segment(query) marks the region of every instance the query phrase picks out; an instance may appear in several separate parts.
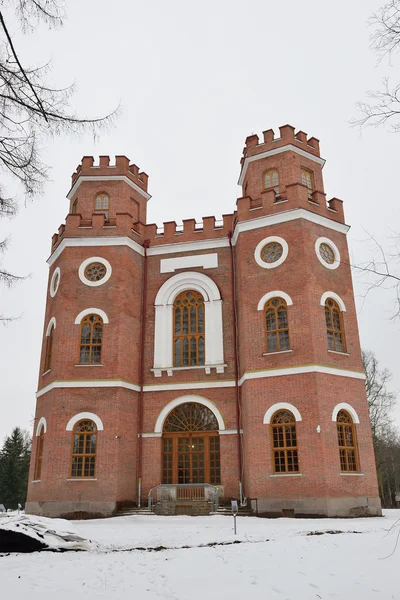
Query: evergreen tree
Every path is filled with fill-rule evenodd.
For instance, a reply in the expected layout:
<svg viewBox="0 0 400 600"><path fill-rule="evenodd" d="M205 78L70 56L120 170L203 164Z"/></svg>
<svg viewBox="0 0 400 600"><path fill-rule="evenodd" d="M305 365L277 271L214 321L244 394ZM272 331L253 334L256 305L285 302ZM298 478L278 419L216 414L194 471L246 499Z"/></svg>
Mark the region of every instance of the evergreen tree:
<svg viewBox="0 0 400 600"><path fill-rule="evenodd" d="M31 450L31 441L28 433L23 431L17 426L6 439L0 453L0 502L8 509L17 509L19 503L24 506L26 498Z"/></svg>

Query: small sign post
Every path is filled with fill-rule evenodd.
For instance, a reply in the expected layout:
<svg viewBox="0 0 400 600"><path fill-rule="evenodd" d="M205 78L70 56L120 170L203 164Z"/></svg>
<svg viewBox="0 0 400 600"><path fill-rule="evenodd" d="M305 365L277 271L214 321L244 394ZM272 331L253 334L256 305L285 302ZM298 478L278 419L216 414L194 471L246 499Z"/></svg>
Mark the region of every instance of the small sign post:
<svg viewBox="0 0 400 600"><path fill-rule="evenodd" d="M234 534L235 536L237 532L236 525L236 518L238 511L238 503L236 500L232 500L231 503L231 507L234 520Z"/></svg>

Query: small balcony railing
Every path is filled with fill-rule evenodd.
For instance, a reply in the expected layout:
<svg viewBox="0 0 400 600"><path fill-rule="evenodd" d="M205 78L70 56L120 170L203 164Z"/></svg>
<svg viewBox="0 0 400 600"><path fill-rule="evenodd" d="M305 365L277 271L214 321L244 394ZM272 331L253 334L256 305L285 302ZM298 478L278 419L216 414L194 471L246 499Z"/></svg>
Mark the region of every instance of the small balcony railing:
<svg viewBox="0 0 400 600"><path fill-rule="evenodd" d="M148 495L148 507L151 512L155 504L161 503L198 502L206 502L211 503L213 512L217 511L219 503L219 488L210 484L205 483L201 484L161 484L151 489Z"/></svg>

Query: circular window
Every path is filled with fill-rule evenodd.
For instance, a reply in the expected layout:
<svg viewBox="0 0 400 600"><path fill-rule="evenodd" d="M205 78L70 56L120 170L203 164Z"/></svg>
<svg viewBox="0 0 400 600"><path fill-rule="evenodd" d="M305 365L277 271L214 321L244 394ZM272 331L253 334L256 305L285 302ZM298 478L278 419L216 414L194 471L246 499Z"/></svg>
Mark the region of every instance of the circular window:
<svg viewBox="0 0 400 600"><path fill-rule="evenodd" d="M318 259L325 268L331 269L335 269L339 267L340 261L340 255L339 251L337 247L332 241L327 238L321 238L316 239L315 247L315 251Z"/></svg>
<svg viewBox="0 0 400 600"><path fill-rule="evenodd" d="M283 248L281 244L277 242L270 242L269 244L265 245L261 251L261 258L264 262L269 263L273 263L280 259L283 253Z"/></svg>
<svg viewBox="0 0 400 600"><path fill-rule="evenodd" d="M333 264L334 263L335 257L334 253L332 249L328 244L324 243L322 243L319 248L319 251L320 255L325 262L329 264Z"/></svg>
<svg viewBox="0 0 400 600"><path fill-rule="evenodd" d="M85 285L92 286L98 286L106 283L111 276L112 270L110 263L105 259L101 257L92 257L85 260L79 267L79 278Z"/></svg>
<svg viewBox="0 0 400 600"><path fill-rule="evenodd" d="M86 267L84 272L85 278L92 282L96 282L99 281L105 277L107 270L104 264L96 262L91 263Z"/></svg>
<svg viewBox="0 0 400 600"><path fill-rule="evenodd" d="M283 263L288 254L288 244L282 237L272 236L262 240L257 246L254 253L254 257L258 265L267 269L276 267Z"/></svg>
<svg viewBox="0 0 400 600"><path fill-rule="evenodd" d="M50 287L49 289L51 297L55 296L58 290L60 282L60 268L58 267L54 270L50 283Z"/></svg>

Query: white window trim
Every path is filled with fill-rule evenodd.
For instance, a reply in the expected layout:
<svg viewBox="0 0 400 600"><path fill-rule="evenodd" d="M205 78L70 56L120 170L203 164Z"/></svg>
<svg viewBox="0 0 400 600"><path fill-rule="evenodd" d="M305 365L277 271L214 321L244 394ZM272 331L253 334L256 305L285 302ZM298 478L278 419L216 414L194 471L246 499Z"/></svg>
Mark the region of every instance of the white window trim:
<svg viewBox="0 0 400 600"><path fill-rule="evenodd" d="M352 417L354 423L359 424L360 422L358 415L356 411L350 404L346 403L343 402L336 405L333 410L332 415L332 421L336 422L337 420L337 416L340 410L344 410L348 412Z"/></svg>
<svg viewBox="0 0 400 600"><path fill-rule="evenodd" d="M45 418L43 417L42 416L37 425L36 432L36 434L37 438L40 434L41 429L43 426L45 434L47 431L47 423Z"/></svg>
<svg viewBox="0 0 400 600"><path fill-rule="evenodd" d="M155 325L154 348L154 372L173 368L173 307L175 298L183 291L192 289L201 293L204 299L205 313L205 366L224 366L223 345L222 302L218 287L212 279L202 273L194 272L184 272L173 276L160 287L155 300Z"/></svg>
<svg viewBox="0 0 400 600"><path fill-rule="evenodd" d="M283 298L288 306L293 305L293 302L290 296L286 293L282 291L272 291L265 294L263 295L258 304L257 309L259 311L263 310L266 303L268 301L273 298L278 297Z"/></svg>
<svg viewBox="0 0 400 600"><path fill-rule="evenodd" d="M51 297L54 298L59 288L61 276L61 272L59 266L58 268L57 266L52 275L50 283L49 292ZM56 277L57 273L58 275L58 280L56 288L54 288L54 281Z"/></svg>
<svg viewBox="0 0 400 600"><path fill-rule="evenodd" d="M100 418L96 414L89 412L81 412L72 417L69 421L66 427L66 431L72 431L76 423L84 419L89 419L93 421L96 425L98 430L101 431L104 429L103 424Z"/></svg>
<svg viewBox="0 0 400 600"><path fill-rule="evenodd" d="M79 313L76 318L75 320L75 324L80 324L83 318L91 314L95 314L101 317L103 321L103 323L108 324L109 320L107 315L103 310L96 308L87 308Z"/></svg>
<svg viewBox="0 0 400 600"><path fill-rule="evenodd" d="M282 403L277 403L271 406L266 412L264 416L263 423L266 424L270 424L271 419L275 412L282 410L289 410L294 415L296 422L302 421L301 415L298 409L294 405L284 402L280 402Z"/></svg>
<svg viewBox="0 0 400 600"><path fill-rule="evenodd" d="M50 336L51 329L53 326L55 330L56 326L56 318L53 316L50 320L47 327L46 332L46 337Z"/></svg>
<svg viewBox="0 0 400 600"><path fill-rule="evenodd" d="M267 269L271 269L275 268L279 266L286 260L288 253L288 245L286 241L282 238L278 236L270 236L260 241L256 248L254 253L254 257L258 265L263 268ZM283 251L282 256L276 261L272 263L268 263L262 260L261 255L261 251L264 246L272 242L276 242L282 245Z"/></svg>
<svg viewBox="0 0 400 600"><path fill-rule="evenodd" d="M111 265L108 260L104 258L95 256L96 257L91 257L82 262L79 268L78 274L81 282L88 286L92 287L96 287L102 285L107 282L110 278L112 273L112 269ZM92 263L99 263L103 264L106 268L106 273L104 277L98 281L92 281L88 280L85 276L85 270L87 266Z"/></svg>
<svg viewBox="0 0 400 600"><path fill-rule="evenodd" d="M330 298L336 301L338 304L342 312L346 312L346 307L344 302L339 295L331 291L326 291L328 292L323 293L320 300L320 304L321 306L325 306L326 300Z"/></svg>
<svg viewBox="0 0 400 600"><path fill-rule="evenodd" d="M316 255L321 264L326 268L333 270L337 269L339 267L341 258L339 250L335 244L329 238L321 237L316 240L315 245L315 249ZM331 264L325 262L320 253L320 247L323 243L327 244L332 250L334 254L334 262Z"/></svg>
<svg viewBox="0 0 400 600"><path fill-rule="evenodd" d="M186 395L175 399L168 403L160 412L155 425L154 433L162 433L163 431L164 423L169 413L178 406L185 403L197 403L207 407L211 410L217 419L220 432L226 429L222 415L214 403L207 399L196 395Z"/></svg>

